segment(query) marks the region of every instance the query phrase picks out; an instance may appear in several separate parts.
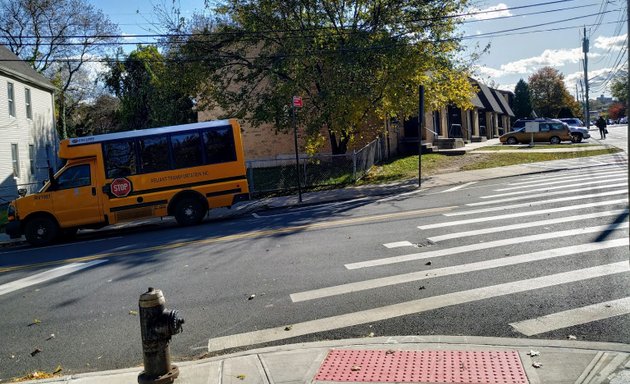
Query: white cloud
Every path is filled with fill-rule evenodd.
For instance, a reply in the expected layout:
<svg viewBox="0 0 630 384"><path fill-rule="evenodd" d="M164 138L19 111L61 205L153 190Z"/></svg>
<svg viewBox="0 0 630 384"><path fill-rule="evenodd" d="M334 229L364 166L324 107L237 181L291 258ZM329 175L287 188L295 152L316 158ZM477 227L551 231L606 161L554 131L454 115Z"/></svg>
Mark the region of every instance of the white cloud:
<svg viewBox="0 0 630 384"><path fill-rule="evenodd" d="M476 66L472 69L477 73L494 79L515 74L526 77L543 67L550 66L555 68L563 66L568 63L577 63L584 57L580 47L572 49L545 50L538 56L522 59L501 65L498 69L484 66ZM597 57L602 55L595 53L590 53L588 57L592 58Z"/></svg>
<svg viewBox="0 0 630 384"><path fill-rule="evenodd" d="M503 3L498 3L500 4L483 9L474 8L470 9L470 13L474 13L473 15L469 15L471 19L480 20L487 20L497 18L499 17L512 16L507 5Z"/></svg>
<svg viewBox="0 0 630 384"><path fill-rule="evenodd" d="M473 72L483 77L487 77L493 79L504 76L505 72L501 70L485 66L474 66L473 68Z"/></svg>
<svg viewBox="0 0 630 384"><path fill-rule="evenodd" d="M138 38L132 34L126 33L122 33L121 35L123 39L124 40L130 42L132 41L136 41Z"/></svg>
<svg viewBox="0 0 630 384"><path fill-rule="evenodd" d="M595 39L594 47L601 49L606 50L610 49L618 51L622 49L626 44L625 39L626 41L627 34L616 36L609 37L600 36Z"/></svg>
<svg viewBox="0 0 630 384"><path fill-rule="evenodd" d="M578 63L583 57L582 48L573 48L575 49L544 50L541 55L524 59L501 65L501 69L507 73L522 74L532 73L539 68L546 66L559 67L563 66L567 63ZM590 57L596 57L596 54L591 54Z"/></svg>

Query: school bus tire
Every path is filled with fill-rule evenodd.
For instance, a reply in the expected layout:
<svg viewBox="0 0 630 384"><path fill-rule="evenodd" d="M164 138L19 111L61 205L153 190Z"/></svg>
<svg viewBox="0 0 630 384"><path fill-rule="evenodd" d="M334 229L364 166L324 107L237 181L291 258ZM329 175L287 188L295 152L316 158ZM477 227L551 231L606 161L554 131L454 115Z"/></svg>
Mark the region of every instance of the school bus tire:
<svg viewBox="0 0 630 384"><path fill-rule="evenodd" d="M192 196L187 196L179 199L175 205L175 218L179 225L186 226L200 224L207 212L207 209L199 198Z"/></svg>
<svg viewBox="0 0 630 384"><path fill-rule="evenodd" d="M24 225L24 234L27 242L35 246L41 246L53 242L57 237L59 233L59 227L55 219L47 215L38 215L28 219Z"/></svg>

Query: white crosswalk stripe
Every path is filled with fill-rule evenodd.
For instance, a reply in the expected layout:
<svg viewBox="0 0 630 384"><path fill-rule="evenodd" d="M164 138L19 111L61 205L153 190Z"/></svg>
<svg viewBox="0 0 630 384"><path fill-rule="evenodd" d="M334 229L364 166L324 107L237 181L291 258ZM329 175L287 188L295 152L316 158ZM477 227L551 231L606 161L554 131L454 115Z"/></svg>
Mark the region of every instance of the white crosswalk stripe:
<svg viewBox="0 0 630 384"><path fill-rule="evenodd" d="M623 315L630 314L630 296L622 299L608 301L574 309L560 312L528 320L511 323L510 324L515 330L527 336L531 336L547 332L572 326L584 324L595 321Z"/></svg>
<svg viewBox="0 0 630 384"><path fill-rule="evenodd" d="M545 198L551 196L567 196L567 194L579 193L583 193L587 191L595 191L603 189L627 187L627 181L623 182L617 182L613 184L600 183L598 182L596 187L585 188L577 187L579 188L551 192L547 192L527 195L526 198ZM468 206L479 206L497 204L516 201L524 199L523 195L522 196L510 197L498 199L496 198L491 201L485 201L466 204ZM519 194L526 193L526 191L523 191Z"/></svg>
<svg viewBox="0 0 630 384"><path fill-rule="evenodd" d="M568 211L575 211L575 205L571 205L569 206L559 207L540 210L520 212L484 217L479 217L471 219L458 220L419 226L417 228L423 230L455 226L460 226L464 225L491 221L495 221L516 218L521 218L530 216L543 215ZM611 206L621 204L627 204L628 200L626 197L622 199L608 200L589 203L585 203L578 205L582 209L604 206Z"/></svg>
<svg viewBox="0 0 630 384"><path fill-rule="evenodd" d="M559 198L544 200L538 200L515 204L507 205L501 205L494 207L490 207L449 213L445 213L444 216L459 216L476 214L481 213L497 211L520 208L530 207L555 203L576 203L569 198L565 196ZM628 189L621 189L606 192L582 195L580 195L580 199L584 200L592 198L605 197L619 195L628 195Z"/></svg>
<svg viewBox="0 0 630 384"><path fill-rule="evenodd" d="M504 246L549 239L560 238L564 236L578 236L612 230L628 228L628 222L623 222L616 225L604 225L574 229L539 234L498 240L456 247L392 257L375 259L362 262L351 263L344 265L348 269L355 269L379 266L410 261L434 258L493 248Z"/></svg>
<svg viewBox="0 0 630 384"><path fill-rule="evenodd" d="M295 302L311 300L326 297L355 292L387 286L460 274L538 261L565 256L585 255L583 253L630 245L628 238L612 240L554 249L479 262L428 270L357 282L292 294L291 299Z"/></svg>
<svg viewBox="0 0 630 384"><path fill-rule="evenodd" d="M555 177L550 181L545 181L535 180L531 181L521 182L508 183L507 185L512 186L507 188L495 189L495 191L506 191L525 188L529 187L531 184L542 185L552 185L566 183L567 181L578 180L583 180L585 176L581 175L574 175L570 176L560 177ZM598 179L605 179L614 176L621 175L625 175L628 173L623 170L615 170L615 171L604 173L599 173L593 176L589 176L589 180Z"/></svg>
<svg viewBox="0 0 630 384"><path fill-rule="evenodd" d="M94 260L89 262L73 263L65 265L24 278L11 282L0 285L0 296L30 286L38 284L70 274L108 261L105 258L100 260Z"/></svg>
<svg viewBox="0 0 630 384"><path fill-rule="evenodd" d="M295 305L316 300L344 300L341 296L364 298L372 294L371 290L386 289L416 282L431 281L435 284L447 284L455 279L471 282L473 288L394 304L295 323L290 327L277 327L210 339L208 343L209 352L285 339L427 312L438 309L528 292L543 292L544 288L572 289L563 286L578 282L582 285L592 284L610 276L630 276L628 260L618 261L630 244L627 234L629 209L628 210L627 168L611 167L606 169L570 171L550 177L548 173L507 183L493 190L498 194L474 196L462 209L441 213L447 221L418 225L421 235L434 245L419 252L407 253L403 247L413 246L419 240L384 243L388 253L373 255L373 259L346 263L347 283L314 288L290 294L290 299ZM518 332L528 336L630 314L630 298L602 297L602 302L555 312L551 307L542 317L517 319L509 324ZM499 276L517 276L520 267L536 273L535 277L491 285L480 280L472 282L470 276L488 271ZM389 271L386 266L425 260L436 261L431 264L409 264L413 270L384 276L368 272ZM619 165L618 158L602 158L598 161ZM553 264L555 273L546 275L545 263ZM547 166L570 165L571 161L555 163ZM590 266L595 258L605 265ZM564 223L572 223L573 229L562 229ZM555 245L554 239L563 239L563 245ZM535 242L543 242L548 249L542 249ZM458 187L441 192L454 192L462 188ZM444 242L458 239L454 246ZM490 227L475 224L492 223ZM471 216L464 220L457 216Z"/></svg>
<svg viewBox="0 0 630 384"><path fill-rule="evenodd" d="M540 290L544 288L606 276L628 272L628 261L599 266L539 277L451 293L354 312L294 324L290 327L283 326L210 339L208 343L208 352L216 351L286 339L314 333L328 331L351 326L370 323L462 304L524 292Z"/></svg>
<svg viewBox="0 0 630 384"><path fill-rule="evenodd" d="M541 226L557 224L596 218L619 215L628 214L628 209L623 209L621 210L617 210L592 213L551 219L531 222L526 222L514 224L481 229L463 232L450 233L443 235L429 237L428 240L435 242L472 236L476 236L484 234L490 234L502 232L519 229L526 229Z"/></svg>

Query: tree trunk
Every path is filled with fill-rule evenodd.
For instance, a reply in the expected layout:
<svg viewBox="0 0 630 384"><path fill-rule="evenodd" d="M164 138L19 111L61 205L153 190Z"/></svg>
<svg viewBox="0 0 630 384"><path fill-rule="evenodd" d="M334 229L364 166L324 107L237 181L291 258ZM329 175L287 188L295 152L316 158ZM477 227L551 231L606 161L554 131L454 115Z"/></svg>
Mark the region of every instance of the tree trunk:
<svg viewBox="0 0 630 384"><path fill-rule="evenodd" d="M350 137L346 135L342 135L338 142L336 136L336 135L333 131L329 130L329 135L331 144L332 154L335 155L345 154L347 151L347 147Z"/></svg>

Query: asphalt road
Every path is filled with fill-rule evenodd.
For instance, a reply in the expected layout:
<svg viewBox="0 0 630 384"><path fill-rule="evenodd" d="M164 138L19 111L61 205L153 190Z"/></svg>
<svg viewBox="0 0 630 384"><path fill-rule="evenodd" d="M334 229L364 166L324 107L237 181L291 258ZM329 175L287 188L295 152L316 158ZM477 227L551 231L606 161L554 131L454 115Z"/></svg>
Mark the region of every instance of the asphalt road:
<svg viewBox="0 0 630 384"><path fill-rule="evenodd" d="M179 309L186 320L184 331L170 343L175 359L187 359L256 346L314 340L395 335L461 335L566 339L570 335L582 340L630 343L630 311L628 258L627 165L602 162L599 166L432 189L415 193L293 209L265 211L254 215L182 229L170 224L82 237L75 242L40 248L20 247L0 250L0 380L38 370L51 371L60 365L66 373L139 366L142 362L137 305L139 295L151 286L164 290L168 307Z"/></svg>

